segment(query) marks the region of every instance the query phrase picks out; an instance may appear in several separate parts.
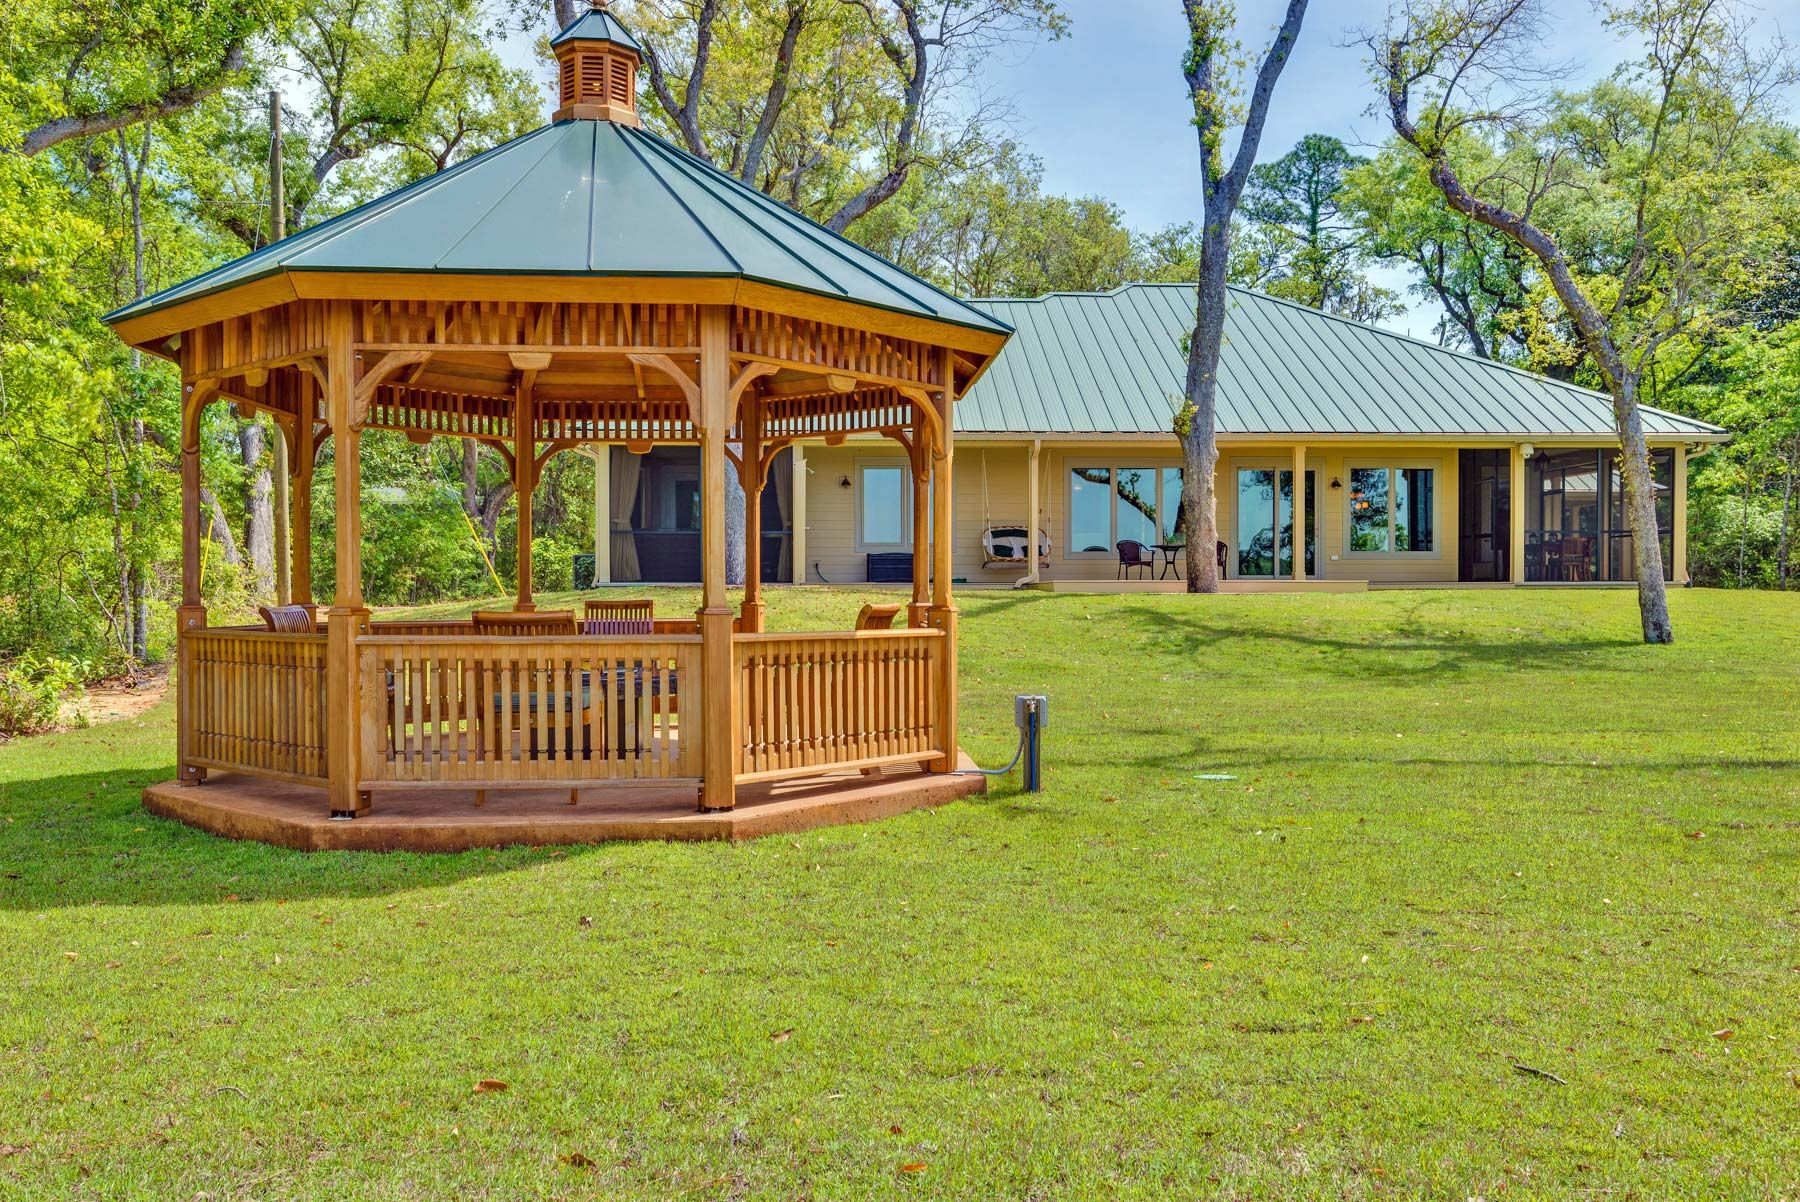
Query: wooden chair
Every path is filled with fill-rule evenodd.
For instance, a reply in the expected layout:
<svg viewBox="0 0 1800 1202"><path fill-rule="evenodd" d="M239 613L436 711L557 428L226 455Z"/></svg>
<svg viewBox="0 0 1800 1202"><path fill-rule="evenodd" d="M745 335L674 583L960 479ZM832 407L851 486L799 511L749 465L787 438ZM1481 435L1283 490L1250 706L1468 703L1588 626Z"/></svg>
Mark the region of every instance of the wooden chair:
<svg viewBox="0 0 1800 1202"><path fill-rule="evenodd" d="M898 604L869 604L862 607L857 617L855 625L855 630L883 630L892 629L897 616L904 607Z"/></svg>
<svg viewBox="0 0 1800 1202"><path fill-rule="evenodd" d="M1125 539L1116 544L1119 565L1116 578L1124 579L1131 570L1138 569L1143 573L1142 578L1147 578L1156 565L1156 556L1143 544L1135 540Z"/></svg>
<svg viewBox="0 0 1800 1202"><path fill-rule="evenodd" d="M299 605L274 606L259 606L258 611L268 631L279 633L297 633L310 634L317 633L313 612L310 607Z"/></svg>
<svg viewBox="0 0 1800 1202"><path fill-rule="evenodd" d="M651 599L603 600L591 599L584 603L583 633L603 635L649 635L655 632L654 603Z"/></svg>
<svg viewBox="0 0 1800 1202"><path fill-rule="evenodd" d="M516 612L512 611L476 611L470 616L477 635L500 636L570 637L576 633L573 611Z"/></svg>
<svg viewBox="0 0 1800 1202"><path fill-rule="evenodd" d="M1588 582L1594 580L1594 540L1587 537L1573 536L1562 539L1562 555L1563 577L1567 582Z"/></svg>

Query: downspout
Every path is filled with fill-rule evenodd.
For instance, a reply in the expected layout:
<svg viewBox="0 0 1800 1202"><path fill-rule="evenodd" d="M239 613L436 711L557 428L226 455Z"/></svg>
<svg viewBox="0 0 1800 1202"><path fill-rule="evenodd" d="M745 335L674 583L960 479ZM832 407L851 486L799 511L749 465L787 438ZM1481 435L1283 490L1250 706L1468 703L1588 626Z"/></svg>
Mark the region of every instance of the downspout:
<svg viewBox="0 0 1800 1202"><path fill-rule="evenodd" d="M1012 589L1023 589L1037 584L1040 576L1038 551L1039 547L1039 486L1041 438L1035 438L1031 441L1028 453L1028 474L1027 489L1028 509L1026 526L1028 559L1026 575L1012 585Z"/></svg>

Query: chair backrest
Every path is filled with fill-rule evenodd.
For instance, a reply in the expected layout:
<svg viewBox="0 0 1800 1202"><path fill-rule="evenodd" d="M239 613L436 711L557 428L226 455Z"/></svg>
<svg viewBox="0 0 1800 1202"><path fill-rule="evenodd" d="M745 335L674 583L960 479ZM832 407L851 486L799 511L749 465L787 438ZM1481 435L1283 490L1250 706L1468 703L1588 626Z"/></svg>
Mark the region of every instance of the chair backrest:
<svg viewBox="0 0 1800 1202"><path fill-rule="evenodd" d="M310 607L299 605L260 606L258 611L269 631L280 633L317 633L313 612Z"/></svg>
<svg viewBox="0 0 1800 1202"><path fill-rule="evenodd" d="M517 612L513 611L476 611L470 616L477 635L565 637L575 634L574 616L572 611Z"/></svg>
<svg viewBox="0 0 1800 1202"><path fill-rule="evenodd" d="M581 628L584 633L592 635L651 635L655 629L654 600L641 599L590 599L584 603L584 617Z"/></svg>
<svg viewBox="0 0 1800 1202"><path fill-rule="evenodd" d="M1119 541L1116 545L1119 557L1119 561L1123 564L1139 564L1151 562L1151 558L1144 544L1135 540L1127 539Z"/></svg>
<svg viewBox="0 0 1800 1202"><path fill-rule="evenodd" d="M862 607L856 620L855 630L876 630L891 629L896 618L904 606L897 604L869 604Z"/></svg>
<svg viewBox="0 0 1800 1202"><path fill-rule="evenodd" d="M591 620L631 620L654 621L654 599L635 599L588 599L584 605L584 618Z"/></svg>

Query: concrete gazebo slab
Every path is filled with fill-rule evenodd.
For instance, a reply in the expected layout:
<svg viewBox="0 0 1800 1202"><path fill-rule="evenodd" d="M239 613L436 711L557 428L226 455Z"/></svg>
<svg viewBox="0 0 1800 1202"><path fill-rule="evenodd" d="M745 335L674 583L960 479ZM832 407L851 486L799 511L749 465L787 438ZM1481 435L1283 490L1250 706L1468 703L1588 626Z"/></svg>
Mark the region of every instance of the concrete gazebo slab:
<svg viewBox="0 0 1800 1202"><path fill-rule="evenodd" d="M145 789L142 802L149 812L228 838L256 841L297 850L452 852L515 845L557 845L646 840L741 840L876 820L984 794L987 780L980 775L931 773L911 768L889 768L869 776L849 771L782 782L739 785L735 809L723 812L697 813L693 783L649 782L586 791L572 807L566 789L520 790L492 793L486 805L476 808L472 789L450 788L379 793L379 805L369 814L350 823L327 818L324 789L230 773L214 773L202 787L168 781ZM963 755L958 766L966 774L974 765Z"/></svg>

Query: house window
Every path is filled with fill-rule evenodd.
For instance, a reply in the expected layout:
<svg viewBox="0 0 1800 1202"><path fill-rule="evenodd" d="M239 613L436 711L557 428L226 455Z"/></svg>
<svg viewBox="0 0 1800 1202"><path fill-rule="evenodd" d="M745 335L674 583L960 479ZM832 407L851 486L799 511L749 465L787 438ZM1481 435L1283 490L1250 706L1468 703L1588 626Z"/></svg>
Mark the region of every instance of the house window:
<svg viewBox="0 0 1800 1202"><path fill-rule="evenodd" d="M865 547L898 547L906 545L909 520L906 469L899 465L861 464L858 468L858 542Z"/></svg>
<svg viewBox="0 0 1800 1202"><path fill-rule="evenodd" d="M1147 545L1174 540L1179 536L1178 518L1181 507L1182 469L1132 465L1078 466L1069 469L1069 547L1072 554L1112 554L1117 543L1128 539Z"/></svg>
<svg viewBox="0 0 1800 1202"><path fill-rule="evenodd" d="M1435 469L1428 467L1350 467L1350 493L1348 502L1349 552L1366 554L1423 553L1435 551Z"/></svg>

